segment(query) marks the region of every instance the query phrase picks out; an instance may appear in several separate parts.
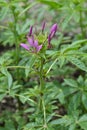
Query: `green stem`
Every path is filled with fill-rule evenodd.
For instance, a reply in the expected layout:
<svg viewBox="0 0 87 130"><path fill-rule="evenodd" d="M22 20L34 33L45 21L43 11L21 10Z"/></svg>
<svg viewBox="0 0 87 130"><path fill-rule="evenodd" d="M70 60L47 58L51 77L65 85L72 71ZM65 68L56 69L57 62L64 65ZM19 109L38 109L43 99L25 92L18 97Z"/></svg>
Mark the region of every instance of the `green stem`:
<svg viewBox="0 0 87 130"><path fill-rule="evenodd" d="M44 130L46 130L47 126L46 121L46 113L45 106L43 93L44 87L44 83L43 70L44 60L41 56L41 60L40 73L40 94L41 92L40 97L40 101L39 99L40 103L39 101L40 105L39 107L41 107L39 109L43 111L44 119L43 118L44 124L43 126Z"/></svg>
<svg viewBox="0 0 87 130"><path fill-rule="evenodd" d="M40 92L39 105L39 110L42 110L42 100L43 92L42 94L43 90L43 85L44 87L43 82L43 60L41 56L40 61L41 62L40 65L39 77L40 81Z"/></svg>
<svg viewBox="0 0 87 130"><path fill-rule="evenodd" d="M40 74L40 89L42 90L44 84L43 83L43 63L44 65L43 60L41 57L41 61Z"/></svg>
<svg viewBox="0 0 87 130"><path fill-rule="evenodd" d="M20 54L19 50L20 52L19 48L18 39L18 34L16 29L16 25L18 20L18 18L15 12L15 8L12 6L11 5L11 10L13 15L14 21L14 29L13 30L15 42L16 51L15 49L15 61L16 65L18 65L19 59L19 52ZM17 69L16 71L16 75L18 82L20 80L19 75L19 69Z"/></svg>
<svg viewBox="0 0 87 130"><path fill-rule="evenodd" d="M18 55L19 51L18 38L18 34L16 30L17 18L16 14L15 13L14 8L11 7L12 12L14 20L14 30L13 30L15 42L16 51L15 55L16 53L15 58L16 56L16 66L18 64L19 58L19 53Z"/></svg>
<svg viewBox="0 0 87 130"><path fill-rule="evenodd" d="M84 39L86 35L85 32L84 28L83 23L82 11L80 9L80 24L81 32Z"/></svg>

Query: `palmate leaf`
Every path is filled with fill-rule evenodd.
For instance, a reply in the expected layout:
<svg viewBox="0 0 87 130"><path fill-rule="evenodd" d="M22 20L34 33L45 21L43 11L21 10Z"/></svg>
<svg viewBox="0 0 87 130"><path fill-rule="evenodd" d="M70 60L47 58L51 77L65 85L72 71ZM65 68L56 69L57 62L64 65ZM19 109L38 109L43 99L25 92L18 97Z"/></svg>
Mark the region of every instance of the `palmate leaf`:
<svg viewBox="0 0 87 130"><path fill-rule="evenodd" d="M82 70L86 72L87 72L87 68L83 62L77 58L75 57L67 57L67 60L71 62L71 63L75 65Z"/></svg>

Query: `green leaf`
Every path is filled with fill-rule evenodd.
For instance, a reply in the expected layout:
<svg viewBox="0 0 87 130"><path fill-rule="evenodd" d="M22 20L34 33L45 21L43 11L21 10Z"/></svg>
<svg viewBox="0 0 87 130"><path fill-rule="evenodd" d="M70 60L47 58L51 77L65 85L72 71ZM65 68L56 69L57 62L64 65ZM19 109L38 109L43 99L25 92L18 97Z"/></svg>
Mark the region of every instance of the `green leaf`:
<svg viewBox="0 0 87 130"><path fill-rule="evenodd" d="M13 79L11 75L7 70L7 69L3 67L2 66L1 71L7 78L8 82L8 88L10 89L12 85Z"/></svg>
<svg viewBox="0 0 87 130"><path fill-rule="evenodd" d="M74 12L72 12L72 14L67 15L65 18L64 22L62 24L62 31L64 31L70 21L74 14Z"/></svg>
<svg viewBox="0 0 87 130"><path fill-rule="evenodd" d="M82 130L87 130L87 121L85 122L81 122L79 125L81 126Z"/></svg>
<svg viewBox="0 0 87 130"><path fill-rule="evenodd" d="M87 110L87 93L86 92L82 94L82 102L86 110Z"/></svg>
<svg viewBox="0 0 87 130"><path fill-rule="evenodd" d="M9 8L7 7L3 7L2 11L1 9L0 18L0 22L2 20L7 16Z"/></svg>
<svg viewBox="0 0 87 130"><path fill-rule="evenodd" d="M21 95L19 95L19 97L20 101L24 104L28 99L29 98Z"/></svg>
<svg viewBox="0 0 87 130"><path fill-rule="evenodd" d="M66 126L70 124L71 124L72 120L72 118L68 116L65 116L59 119L54 120L50 123L53 125L64 125L65 123Z"/></svg>
<svg viewBox="0 0 87 130"><path fill-rule="evenodd" d="M64 102L64 94L61 88L59 91L58 98L61 104L65 103Z"/></svg>
<svg viewBox="0 0 87 130"><path fill-rule="evenodd" d="M71 113L74 111L76 111L76 110L79 106L79 105L81 102L81 93L79 92L77 93L72 96L71 95L71 100L69 96L70 103L69 101L68 112Z"/></svg>
<svg viewBox="0 0 87 130"><path fill-rule="evenodd" d="M79 126L82 126L80 127L84 130L87 130L87 114L84 115L80 118L78 122Z"/></svg>
<svg viewBox="0 0 87 130"><path fill-rule="evenodd" d="M80 117L79 122L79 123L83 122L87 122L87 114L84 114L84 115Z"/></svg>
<svg viewBox="0 0 87 130"><path fill-rule="evenodd" d="M72 87L78 87L78 85L76 81L72 79L64 79L65 83L66 84Z"/></svg>
<svg viewBox="0 0 87 130"><path fill-rule="evenodd" d="M53 8L58 10L61 6L61 4L52 0L36 0L47 5L51 7L52 7L52 10Z"/></svg>
<svg viewBox="0 0 87 130"><path fill-rule="evenodd" d="M34 54L33 56L31 56L30 60L26 63L26 67L28 67L30 68L26 68L25 71L26 76L27 78L29 73L31 69L31 67L32 69L34 64L36 60L36 58Z"/></svg>
<svg viewBox="0 0 87 130"><path fill-rule="evenodd" d="M69 130L75 130L76 126L75 122L74 124L71 124L69 128Z"/></svg>
<svg viewBox="0 0 87 130"><path fill-rule="evenodd" d="M85 40L79 40L74 42L69 46L73 46L82 44L86 44L87 43L87 39L83 39Z"/></svg>
<svg viewBox="0 0 87 130"><path fill-rule="evenodd" d="M64 56L60 56L59 59L58 58L60 68L62 68L65 62L65 57Z"/></svg>
<svg viewBox="0 0 87 130"><path fill-rule="evenodd" d="M29 27L30 26L30 22L28 21L24 24L23 25L21 29L21 32L19 33L24 33Z"/></svg>
<svg viewBox="0 0 87 130"><path fill-rule="evenodd" d="M36 102L28 97L29 96L26 96L22 94L18 95L19 94L15 94L18 98L19 96L20 101L23 103L27 102L25 101L30 101L31 103L36 104Z"/></svg>
<svg viewBox="0 0 87 130"><path fill-rule="evenodd" d="M0 101L2 101L2 100L5 96L7 94L1 94L0 92Z"/></svg>
<svg viewBox="0 0 87 130"><path fill-rule="evenodd" d="M77 58L73 57L68 57L67 59L73 64L75 65L82 70L86 72L87 72L87 68L83 62Z"/></svg>

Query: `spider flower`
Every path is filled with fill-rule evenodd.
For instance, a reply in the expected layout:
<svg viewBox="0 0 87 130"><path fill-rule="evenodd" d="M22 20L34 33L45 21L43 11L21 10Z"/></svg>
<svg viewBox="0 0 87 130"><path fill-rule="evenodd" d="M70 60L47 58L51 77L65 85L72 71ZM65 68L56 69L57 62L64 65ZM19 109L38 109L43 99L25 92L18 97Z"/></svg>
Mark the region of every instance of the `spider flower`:
<svg viewBox="0 0 87 130"><path fill-rule="evenodd" d="M42 24L42 32L43 34L46 24L45 20Z"/></svg>
<svg viewBox="0 0 87 130"><path fill-rule="evenodd" d="M32 36L33 26L30 26L30 30L28 36Z"/></svg>
<svg viewBox="0 0 87 130"><path fill-rule="evenodd" d="M55 35L57 31L58 27L58 26L59 25L55 24L51 27L50 32L50 34L48 36L48 43L49 45L52 39Z"/></svg>
<svg viewBox="0 0 87 130"><path fill-rule="evenodd" d="M50 31L51 35L54 31L56 33L58 26L59 25L55 24L51 27Z"/></svg>
<svg viewBox="0 0 87 130"><path fill-rule="evenodd" d="M30 44L26 44L22 43L20 45L24 48L29 51L31 51L32 48L32 52L36 52L36 53L40 51L42 47L42 45L38 45L38 41L36 40L34 40L33 36L32 38L28 37L27 36L28 40L28 43Z"/></svg>

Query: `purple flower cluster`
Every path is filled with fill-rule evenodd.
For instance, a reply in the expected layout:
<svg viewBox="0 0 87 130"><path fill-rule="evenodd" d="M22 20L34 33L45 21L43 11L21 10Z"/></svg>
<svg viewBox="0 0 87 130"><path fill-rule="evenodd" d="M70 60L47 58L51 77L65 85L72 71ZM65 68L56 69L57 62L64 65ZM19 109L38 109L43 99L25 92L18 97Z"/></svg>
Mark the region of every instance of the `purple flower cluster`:
<svg viewBox="0 0 87 130"><path fill-rule="evenodd" d="M33 48L32 52L36 52L35 53L40 51L40 50L42 47L42 45L38 45L38 41L36 40L34 40L34 36L32 35L33 27L32 25L30 28L29 34L27 36L27 40L29 44L28 45L23 43L20 44L22 47L29 51Z"/></svg>
<svg viewBox="0 0 87 130"><path fill-rule="evenodd" d="M33 26L31 26L30 29L29 34L28 32L27 38L28 44L22 43L20 45L27 50L31 52L32 52L36 53L40 51L42 47L42 45L43 44L39 45L37 40L34 39L34 35L32 34L33 30ZM48 47L52 46L51 45L50 43L52 39L55 35L57 31L58 27L57 24L55 24L51 27L50 32L47 38L48 40ZM42 28L42 34L44 31L46 23L44 22L43 21Z"/></svg>

